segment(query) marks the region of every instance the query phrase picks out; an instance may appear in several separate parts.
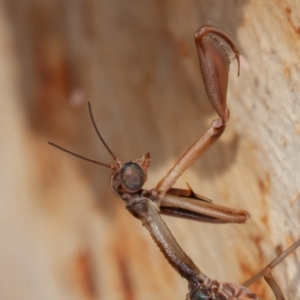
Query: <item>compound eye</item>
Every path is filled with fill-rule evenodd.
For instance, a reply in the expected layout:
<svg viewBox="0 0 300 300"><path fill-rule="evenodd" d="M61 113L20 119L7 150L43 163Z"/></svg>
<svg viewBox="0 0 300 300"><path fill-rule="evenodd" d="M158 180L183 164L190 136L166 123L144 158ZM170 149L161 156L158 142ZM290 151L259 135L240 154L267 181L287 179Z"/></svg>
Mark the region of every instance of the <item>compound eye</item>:
<svg viewBox="0 0 300 300"><path fill-rule="evenodd" d="M211 293L208 289L204 288L198 288L196 289L190 293L190 299L193 300L207 300L211 299Z"/></svg>
<svg viewBox="0 0 300 300"><path fill-rule="evenodd" d="M141 189L145 181L145 175L143 170L138 164L131 162L124 164L120 172L120 177L121 181L124 186L128 191L133 192L137 191Z"/></svg>

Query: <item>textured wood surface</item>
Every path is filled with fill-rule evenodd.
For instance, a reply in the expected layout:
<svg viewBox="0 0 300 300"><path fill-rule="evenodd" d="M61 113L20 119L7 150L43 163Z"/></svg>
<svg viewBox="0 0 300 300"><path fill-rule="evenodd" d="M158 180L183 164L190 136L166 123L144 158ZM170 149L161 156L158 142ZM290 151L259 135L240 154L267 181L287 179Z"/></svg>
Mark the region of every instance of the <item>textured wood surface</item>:
<svg viewBox="0 0 300 300"><path fill-rule="evenodd" d="M164 218L178 241L206 275L224 281L243 282L261 268L299 236L300 198L300 89L299 85L300 59L300 4L296 1L173 1L45 1L1 0L0 5L0 119L1 195L0 206L0 300L25 299L104 299L123 300L184 299L188 287L166 262L146 231L124 208L124 204L110 192L110 170L80 161L47 145L50 140L91 158L111 164L112 159L98 140L88 116L87 101L91 101L97 123L107 142L123 163L150 151L152 159L146 187L152 188L182 153L209 125L215 115L205 95L192 35L201 24L211 22L227 31L237 43L242 54L241 75L237 78L237 65L232 63L229 83L228 104L232 115L227 129L219 142L182 176L176 186L184 188L187 181L195 191L213 199L218 204L249 210L252 217L245 225L210 225L169 218ZM300 255L299 250L276 269L275 275L288 299L299 299ZM260 282L252 287L263 299L273 299L264 283Z"/></svg>

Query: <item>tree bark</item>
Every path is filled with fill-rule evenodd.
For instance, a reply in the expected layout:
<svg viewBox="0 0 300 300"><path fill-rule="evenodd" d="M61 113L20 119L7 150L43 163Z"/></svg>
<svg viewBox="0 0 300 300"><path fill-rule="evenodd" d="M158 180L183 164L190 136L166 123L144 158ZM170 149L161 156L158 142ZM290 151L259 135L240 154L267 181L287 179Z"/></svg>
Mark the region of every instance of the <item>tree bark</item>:
<svg viewBox="0 0 300 300"><path fill-rule="evenodd" d="M123 163L150 151L152 160L145 187L152 188L163 177L182 153L205 131L216 116L205 94L192 35L200 25L210 22L226 31L238 45L241 53L241 74L238 79L236 61L231 64L228 99L231 116L226 130L220 140L181 177L175 186L185 188L187 181L196 192L214 200L217 204L249 211L252 217L245 225L211 225L165 217L165 221L182 247L206 275L221 281L241 283L257 272L300 235L298 231L300 211L300 99L299 71L300 51L300 5L295 1L282 0L266 1L147 1L45 1L3 0L0 4L0 31L1 155L0 270L0 299L108 299L121 300L184 299L188 291L187 284L168 264L144 228L126 211L124 202L114 196L110 189L110 171L74 158L49 146L49 140L80 154L107 163L114 162L96 136L88 116L87 101L91 102L97 124L107 143ZM274 274L287 299L299 299L300 250L276 267ZM263 299L273 299L266 284L262 280L250 288Z"/></svg>

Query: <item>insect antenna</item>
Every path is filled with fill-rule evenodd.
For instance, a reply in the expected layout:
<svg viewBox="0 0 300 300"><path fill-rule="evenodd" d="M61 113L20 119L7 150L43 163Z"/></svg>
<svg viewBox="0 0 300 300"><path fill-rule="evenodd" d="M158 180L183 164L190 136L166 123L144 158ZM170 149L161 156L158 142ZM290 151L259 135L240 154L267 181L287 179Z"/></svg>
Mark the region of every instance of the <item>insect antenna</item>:
<svg viewBox="0 0 300 300"><path fill-rule="evenodd" d="M108 146L104 140L98 129L95 121L93 116L91 104L92 103L88 102L89 111L92 122L95 130L98 136L105 147L108 151L119 166L120 167L122 167L122 164L116 156Z"/></svg>
<svg viewBox="0 0 300 300"><path fill-rule="evenodd" d="M104 166L112 170L117 170L117 167L116 167L112 165L99 162L80 155L75 153L56 144L51 142L48 142L48 144L59 149L60 150L78 158L100 165ZM98 129L95 121L93 116L92 109L90 102L88 102L89 112L94 128L98 136L105 147L111 155L121 169L122 165L122 164L112 151L108 146L104 140Z"/></svg>
<svg viewBox="0 0 300 300"><path fill-rule="evenodd" d="M78 158L100 165L104 166L112 170L116 170L117 169L116 167L109 164L102 163L85 157L75 153L60 146L51 142L48 142L48 144L59 149L60 150Z"/></svg>

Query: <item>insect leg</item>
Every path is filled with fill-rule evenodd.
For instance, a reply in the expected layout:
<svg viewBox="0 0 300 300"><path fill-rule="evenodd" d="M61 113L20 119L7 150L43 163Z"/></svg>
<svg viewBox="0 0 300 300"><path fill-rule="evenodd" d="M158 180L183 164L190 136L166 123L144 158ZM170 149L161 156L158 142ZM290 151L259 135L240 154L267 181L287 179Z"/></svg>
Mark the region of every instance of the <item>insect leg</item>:
<svg viewBox="0 0 300 300"><path fill-rule="evenodd" d="M229 208L195 198L180 197L173 195L169 195L168 192L161 201L160 206L160 212L163 214L189 219L202 222L222 224L227 223L244 223L250 218L250 214L246 211Z"/></svg>
<svg viewBox="0 0 300 300"><path fill-rule="evenodd" d="M296 241L282 253L276 258L268 265L258 273L251 278L245 282L244 281L243 286L249 286L256 281L262 277L264 277L266 281L272 290L276 298L276 300L283 300L285 299L278 285L272 275L271 271L291 253L295 251L300 245L300 239Z"/></svg>
<svg viewBox="0 0 300 300"><path fill-rule="evenodd" d="M165 176L160 181L155 188L159 198L162 199L167 191L171 188L181 174L205 152L221 135L224 132L226 124L229 118L229 111L226 104L226 99L228 82L229 66L231 61L228 54L223 46L222 41L229 45L236 57L239 65L239 52L236 46L229 36L220 29L207 25L200 28L195 35L195 40L202 74L207 95L212 105L218 114L220 118L213 121L209 129L197 140L192 145L180 158Z"/></svg>

